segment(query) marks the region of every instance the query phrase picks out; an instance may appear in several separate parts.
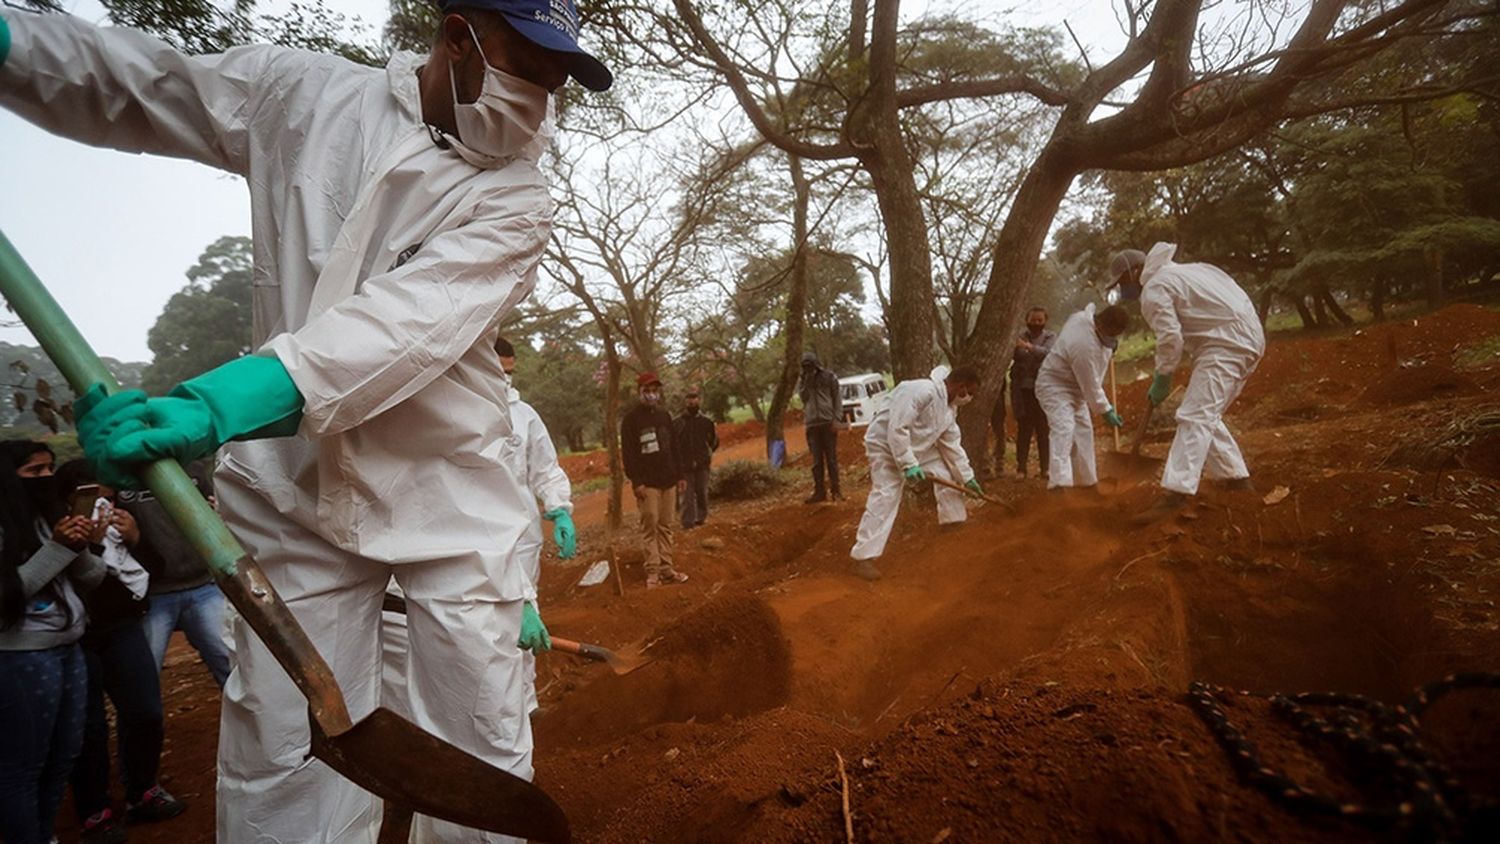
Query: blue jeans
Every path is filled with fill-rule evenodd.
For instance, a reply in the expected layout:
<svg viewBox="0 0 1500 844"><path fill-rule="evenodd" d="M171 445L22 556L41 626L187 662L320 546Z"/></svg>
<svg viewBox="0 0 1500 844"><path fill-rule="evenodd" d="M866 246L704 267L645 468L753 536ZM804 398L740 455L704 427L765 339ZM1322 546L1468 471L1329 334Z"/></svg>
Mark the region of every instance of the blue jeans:
<svg viewBox="0 0 1500 844"><path fill-rule="evenodd" d="M84 656L77 644L36 651L0 651L0 838L9 844L47 844L52 838L54 821L83 738L87 679Z"/></svg>
<svg viewBox="0 0 1500 844"><path fill-rule="evenodd" d="M145 632L158 669L162 666L170 637L174 630L182 630L218 684L222 688L230 672L228 647L225 637L225 597L215 584L210 583L192 589L150 595L150 605L145 618Z"/></svg>
<svg viewBox="0 0 1500 844"><path fill-rule="evenodd" d="M109 784L110 778L109 727L103 698L107 695L115 710L120 772L128 802L138 802L144 792L156 785L164 735L163 710L158 675L143 629L143 617L124 620L103 629L88 631L80 642L88 669L88 696L83 745L70 779L73 790L75 810L80 822L110 806Z"/></svg>

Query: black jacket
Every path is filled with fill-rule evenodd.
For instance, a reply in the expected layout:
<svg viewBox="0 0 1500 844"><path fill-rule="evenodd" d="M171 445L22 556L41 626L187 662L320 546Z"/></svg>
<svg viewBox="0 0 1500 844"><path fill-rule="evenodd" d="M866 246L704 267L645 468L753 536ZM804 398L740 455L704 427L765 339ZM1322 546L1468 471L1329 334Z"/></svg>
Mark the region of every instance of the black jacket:
<svg viewBox="0 0 1500 844"><path fill-rule="evenodd" d="M699 469L710 466L713 452L717 450L719 443L715 423L701 413L695 414L683 414L674 422L674 433L676 440L682 470Z"/></svg>
<svg viewBox="0 0 1500 844"><path fill-rule="evenodd" d="M682 477L673 421L669 414L658 407L637 404L624 417L621 424L621 453L625 472L632 484L660 489L674 487Z"/></svg>

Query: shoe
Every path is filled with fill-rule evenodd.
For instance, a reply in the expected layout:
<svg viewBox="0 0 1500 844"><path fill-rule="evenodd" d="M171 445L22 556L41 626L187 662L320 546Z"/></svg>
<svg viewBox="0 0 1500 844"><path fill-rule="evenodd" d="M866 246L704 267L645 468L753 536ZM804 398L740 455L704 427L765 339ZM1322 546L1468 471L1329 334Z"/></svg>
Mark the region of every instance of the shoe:
<svg viewBox="0 0 1500 844"><path fill-rule="evenodd" d="M172 795L158 784L149 789L141 795L139 801L127 802L127 821L134 823L144 823L164 821L182 814L187 808L186 804Z"/></svg>
<svg viewBox="0 0 1500 844"><path fill-rule="evenodd" d="M111 809L107 808L91 816L83 822L80 834L80 841L84 844L122 844L127 840L125 831L115 817Z"/></svg>
<svg viewBox="0 0 1500 844"><path fill-rule="evenodd" d="M881 577L881 573L870 560L856 560L853 566L854 573L859 577L870 582L878 581Z"/></svg>
<svg viewBox="0 0 1500 844"><path fill-rule="evenodd" d="M1239 478L1226 480L1219 482L1220 488L1226 491L1249 492L1255 492L1256 489L1250 477Z"/></svg>
<svg viewBox="0 0 1500 844"><path fill-rule="evenodd" d="M1137 525L1146 525L1177 512L1187 503L1189 497L1180 493L1167 491L1149 507L1135 516L1130 520Z"/></svg>
<svg viewBox="0 0 1500 844"><path fill-rule="evenodd" d="M646 589L653 589L658 587L678 584L686 582L689 579L687 574L673 570L669 570L659 574L655 577L648 577L646 584Z"/></svg>
<svg viewBox="0 0 1500 844"><path fill-rule="evenodd" d="M804 504L810 504L821 503L827 500L825 494L821 492L816 492L804 500Z"/></svg>

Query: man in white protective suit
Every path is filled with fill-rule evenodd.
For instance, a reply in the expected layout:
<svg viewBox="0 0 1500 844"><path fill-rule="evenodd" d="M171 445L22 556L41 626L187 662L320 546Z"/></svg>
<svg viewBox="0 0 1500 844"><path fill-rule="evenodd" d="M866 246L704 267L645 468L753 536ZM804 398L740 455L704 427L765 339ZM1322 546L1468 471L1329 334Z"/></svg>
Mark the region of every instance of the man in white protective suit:
<svg viewBox="0 0 1500 844"><path fill-rule="evenodd" d="M50 131L91 144L191 159L244 176L251 192L255 354L226 364L152 399L135 390L104 398L97 386L77 402L80 438L105 484L136 487L130 467L162 456L187 461L223 449L216 481L221 510L233 533L264 570L335 674L356 721L377 706L380 690L379 626L382 597L393 574L407 596L411 634L410 713L419 726L515 775L531 777L531 742L521 650L523 607L535 591L514 551L532 522L530 495L504 460L511 424L506 383L495 348L498 322L528 295L550 231L552 204L540 169L538 135L551 93L571 76L595 91L609 87L610 72L577 45L577 13L570 0L463 0L446 2L430 55L396 54L384 69L363 67L337 57L269 46L242 46L217 55L189 56L137 31L98 28L70 16L3 12L10 47L0 66L0 104ZM380 802L310 756L306 702L246 624L235 622L235 664L222 698L217 797L219 842L369 842L379 822ZM490 841L495 837L418 818L416 841Z"/></svg>
<svg viewBox="0 0 1500 844"><path fill-rule="evenodd" d="M1261 360L1266 346L1263 328L1249 296L1221 269L1205 263L1179 264L1172 261L1177 245L1157 242L1147 254L1132 249L1113 255L1110 273L1123 299L1139 298L1143 315L1156 337L1155 374L1147 396L1153 407L1165 402L1184 351L1193 354L1194 364L1182 403L1176 413L1177 427L1162 478L1163 496L1137 518L1145 523L1173 512L1196 495L1202 475L1231 489L1250 489L1249 471L1240 450L1222 418Z"/></svg>
<svg viewBox="0 0 1500 844"><path fill-rule="evenodd" d="M1096 314L1094 305L1090 304L1085 309L1070 316L1040 366L1035 385L1036 397L1047 418L1049 430L1049 489L1090 488L1097 486L1097 476L1092 414L1099 413L1111 427L1120 427L1124 423L1104 391L1103 382L1118 338L1128 326L1129 316L1124 307L1113 305Z"/></svg>
<svg viewBox="0 0 1500 844"><path fill-rule="evenodd" d="M561 467L548 430L537 411L522 399L512 380L509 391L512 434L505 443L506 460L531 495L528 526L514 552L534 589L539 588L544 519L553 523L553 537L560 559L572 559L576 553L576 529L572 520L571 483ZM409 685L407 681L409 638L405 613L393 608L384 611L382 623L382 705L409 717ZM537 710L535 651L551 649L550 635L535 609L534 600L523 605L522 654L527 684L526 711L529 715ZM496 340L496 350L508 379L513 378L516 362L514 347L503 337ZM400 596L399 588L393 586L390 593ZM535 624L525 623L534 613ZM394 608L399 602L386 602Z"/></svg>
<svg viewBox="0 0 1500 844"><path fill-rule="evenodd" d="M900 382L892 391L885 406L878 410L865 435L865 448L870 467L871 487L851 555L856 575L873 582L882 576L872 560L881 556L897 518L905 483L918 483L932 477L963 484L979 493L983 492L963 448L955 411L972 400L980 382L974 369L962 366L949 372L940 366L931 377ZM963 522L967 516L962 493L946 487L934 486L940 525Z"/></svg>

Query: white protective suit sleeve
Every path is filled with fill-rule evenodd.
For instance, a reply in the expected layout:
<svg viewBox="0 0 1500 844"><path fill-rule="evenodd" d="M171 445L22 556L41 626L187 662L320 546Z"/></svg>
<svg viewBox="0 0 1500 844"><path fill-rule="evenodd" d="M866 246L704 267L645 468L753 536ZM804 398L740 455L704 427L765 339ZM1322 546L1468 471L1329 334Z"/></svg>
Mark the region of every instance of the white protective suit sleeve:
<svg viewBox="0 0 1500 844"><path fill-rule="evenodd" d="M308 322L295 333L278 335L265 346L282 361L304 398L302 432L316 437L348 430L402 402L448 371L499 317L519 303L531 289L550 226L551 200L540 186L523 185L485 198L467 223L432 238L407 262L392 270L366 279L359 291Z"/></svg>
<svg viewBox="0 0 1500 844"><path fill-rule="evenodd" d="M565 472L561 469L556 451L545 424L533 410L528 422L529 429L526 434L528 451L527 462L528 473L527 486L535 497L542 502L542 513L546 513L561 509L572 513L571 484Z"/></svg>
<svg viewBox="0 0 1500 844"><path fill-rule="evenodd" d="M937 439L936 446L952 470L957 472L959 476L956 480L961 483L966 483L975 478L975 474L962 446L961 437L961 431L955 414L952 422Z"/></svg>
<svg viewBox="0 0 1500 844"><path fill-rule="evenodd" d="M891 394L888 407L887 446L902 470L920 464L912 446L911 429L918 416L923 412L930 398L926 390L916 389L915 383L912 389L902 390L899 385Z"/></svg>
<svg viewBox="0 0 1500 844"><path fill-rule="evenodd" d="M1171 286L1164 284L1150 284L1151 279L1161 267L1170 261L1176 250L1175 246L1158 242L1148 255L1142 273L1143 290L1140 301L1142 314L1156 337L1155 367L1157 371L1166 374L1174 372L1181 360L1184 348L1184 336Z"/></svg>
<svg viewBox="0 0 1500 844"><path fill-rule="evenodd" d="M284 48L261 45L234 48L221 54L190 56L145 33L123 28L100 28L67 14L42 15L6 9L12 35L12 49L0 72L0 104L43 129L87 144L188 159L247 176L249 147L248 127L260 92L266 90L265 69Z"/></svg>

